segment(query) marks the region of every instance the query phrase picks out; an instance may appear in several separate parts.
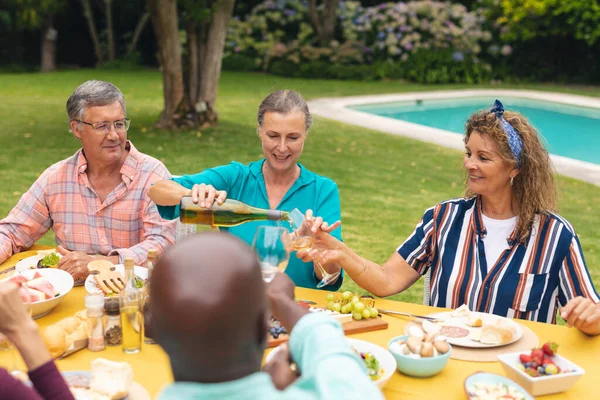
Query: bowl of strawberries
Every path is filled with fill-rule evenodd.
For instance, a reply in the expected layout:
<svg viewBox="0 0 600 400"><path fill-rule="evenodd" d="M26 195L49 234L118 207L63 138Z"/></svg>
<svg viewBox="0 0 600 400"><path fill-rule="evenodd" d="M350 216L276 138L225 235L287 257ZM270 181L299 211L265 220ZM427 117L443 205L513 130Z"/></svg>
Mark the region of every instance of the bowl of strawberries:
<svg viewBox="0 0 600 400"><path fill-rule="evenodd" d="M497 357L501 364L507 376L519 384L533 396L538 396L567 391L581 376L585 374L585 370L573 363L557 353L558 345L553 342L547 342L539 348L534 349L529 352L518 352L501 354Z"/></svg>

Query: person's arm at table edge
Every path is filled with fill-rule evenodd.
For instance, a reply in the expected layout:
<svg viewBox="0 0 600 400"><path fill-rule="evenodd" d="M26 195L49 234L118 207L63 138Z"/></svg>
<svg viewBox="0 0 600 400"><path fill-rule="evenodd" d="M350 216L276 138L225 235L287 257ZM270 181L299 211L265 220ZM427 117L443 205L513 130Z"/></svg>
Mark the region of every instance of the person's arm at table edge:
<svg viewBox="0 0 600 400"><path fill-rule="evenodd" d="M289 386L285 392L293 397L296 393L298 398L316 398L320 399L339 398L353 398L384 399L381 391L368 376L365 364L354 352L346 340L340 322L319 313L310 313L300 320L291 334L289 343L291 355L298 365L300 372L306 375L295 385Z"/></svg>
<svg viewBox="0 0 600 400"><path fill-rule="evenodd" d="M5 218L0 221L0 263L4 262L12 255L32 246L38 240L50 229L51 225L50 213L44 200L46 195L45 191L48 185L49 176L52 171L52 167L47 169L34 183L20 199ZM17 230L24 230L18 234Z"/></svg>
<svg viewBox="0 0 600 400"><path fill-rule="evenodd" d="M565 271L565 282L560 287L569 287L570 291L562 292L558 299L563 298L566 303L560 310L561 316L569 326L575 327L584 333L590 335L600 335L600 297L595 288L587 267L581 246L577 235L573 233L564 258L561 264ZM573 293L576 297L568 298L569 293ZM587 277L587 282L585 279L581 280L580 277ZM562 282L563 274L559 274ZM572 268L576 273L571 273Z"/></svg>
<svg viewBox="0 0 600 400"><path fill-rule="evenodd" d="M24 326L18 331L8 335L9 338L21 355L29 371L30 378L34 386L40 395L46 400L70 400L74 399L69 388L64 379L56 367L52 358L47 348L40 335L38 326L34 321L30 319L28 324Z"/></svg>
<svg viewBox="0 0 600 400"><path fill-rule="evenodd" d="M316 206L314 211L314 215L320 217L330 226L341 220L341 205L338 187L334 181L327 178L323 180L323 186L319 192ZM341 270L340 264L333 261L328 263L322 264L325 270L329 273L334 273ZM343 279L343 272L339 277L332 283L323 289L336 290L341 286ZM323 275L317 265L313 261L314 275L317 279L316 283L323 279ZM342 241L342 225L331 232L331 235Z"/></svg>

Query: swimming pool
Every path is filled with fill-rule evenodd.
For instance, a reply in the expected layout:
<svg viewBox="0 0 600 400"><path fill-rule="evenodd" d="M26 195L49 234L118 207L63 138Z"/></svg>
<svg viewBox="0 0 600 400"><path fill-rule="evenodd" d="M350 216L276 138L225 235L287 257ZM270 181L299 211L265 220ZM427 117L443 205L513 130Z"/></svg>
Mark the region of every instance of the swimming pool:
<svg viewBox="0 0 600 400"><path fill-rule="evenodd" d="M348 108L358 111L435 128L460 134L464 133L465 120L474 112L483 109L489 109L497 97L503 102L505 109L519 111L529 119L545 139L549 152L557 155L600 165L600 109L515 97L502 97L490 95L464 98L432 99L419 99L395 102L355 105L348 106Z"/></svg>

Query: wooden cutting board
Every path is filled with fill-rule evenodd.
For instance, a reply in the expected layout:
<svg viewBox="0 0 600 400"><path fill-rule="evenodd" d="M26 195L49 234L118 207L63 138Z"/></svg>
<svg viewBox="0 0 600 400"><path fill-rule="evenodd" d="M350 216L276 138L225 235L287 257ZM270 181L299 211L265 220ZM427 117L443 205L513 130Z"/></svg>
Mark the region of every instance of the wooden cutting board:
<svg viewBox="0 0 600 400"><path fill-rule="evenodd" d="M379 316L375 318L364 319L359 321L353 320L349 322L342 324L343 330L346 335L354 334L378 330L383 330L388 328L388 323ZM274 339L271 334L267 333L268 340L267 341L267 348L271 348L289 340L289 335L287 334L279 335L278 339Z"/></svg>

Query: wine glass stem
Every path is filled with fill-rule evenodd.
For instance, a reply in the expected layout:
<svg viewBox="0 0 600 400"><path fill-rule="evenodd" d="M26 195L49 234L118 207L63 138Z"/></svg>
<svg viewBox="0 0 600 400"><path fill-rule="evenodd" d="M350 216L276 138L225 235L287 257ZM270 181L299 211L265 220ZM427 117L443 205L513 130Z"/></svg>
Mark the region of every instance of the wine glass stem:
<svg viewBox="0 0 600 400"><path fill-rule="evenodd" d="M316 260L313 260L316 264L318 268L321 273L322 277L322 279L325 279L329 274L319 262L315 259Z"/></svg>

